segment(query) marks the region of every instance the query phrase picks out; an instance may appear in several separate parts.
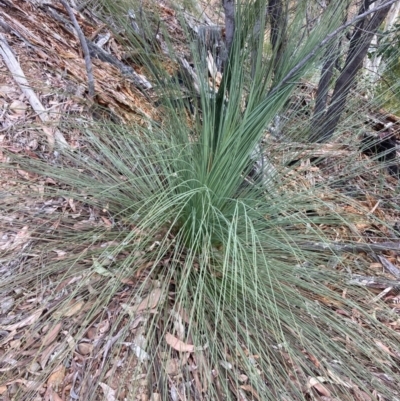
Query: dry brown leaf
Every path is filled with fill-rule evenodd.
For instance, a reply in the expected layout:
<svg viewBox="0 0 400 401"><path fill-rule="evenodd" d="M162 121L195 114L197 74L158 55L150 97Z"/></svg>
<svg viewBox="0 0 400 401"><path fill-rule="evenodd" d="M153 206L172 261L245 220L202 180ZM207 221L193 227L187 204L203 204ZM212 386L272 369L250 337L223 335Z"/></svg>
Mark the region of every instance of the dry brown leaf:
<svg viewBox="0 0 400 401"><path fill-rule="evenodd" d="M369 268L370 269L377 269L381 270L382 268L382 264L377 262L373 263L370 263Z"/></svg>
<svg viewBox="0 0 400 401"><path fill-rule="evenodd" d="M96 336L97 332L97 329L93 326L89 328L86 334L86 335L89 340L93 340Z"/></svg>
<svg viewBox="0 0 400 401"><path fill-rule="evenodd" d="M57 183L55 180L49 177L48 176L45 180L45 183L49 184L56 185Z"/></svg>
<svg viewBox="0 0 400 401"><path fill-rule="evenodd" d="M79 344L78 345L78 352L83 355L87 355L91 353L93 349L93 344L85 343L81 343Z"/></svg>
<svg viewBox="0 0 400 401"><path fill-rule="evenodd" d="M48 380L47 383L48 386L53 388L57 388L63 383L65 375L65 367L61 365L53 371L54 372L50 375Z"/></svg>
<svg viewBox="0 0 400 401"><path fill-rule="evenodd" d="M319 394L323 396L330 397L331 395L330 391L325 387L322 383L327 381L327 379L323 377L309 377L307 386L309 389L313 388L317 390Z"/></svg>
<svg viewBox="0 0 400 401"><path fill-rule="evenodd" d="M261 400L261 399L258 394L255 390L251 385L241 385L240 388L251 393L256 399Z"/></svg>
<svg viewBox="0 0 400 401"><path fill-rule="evenodd" d="M174 349L180 352L194 352L195 347L191 344L188 344L180 340L176 337L169 333L166 333L165 338L168 345L170 346Z"/></svg>
<svg viewBox="0 0 400 401"><path fill-rule="evenodd" d="M73 212L76 213L76 207L73 199L71 198L69 198L68 201L68 203Z"/></svg>
<svg viewBox="0 0 400 401"><path fill-rule="evenodd" d="M65 317L70 317L72 316L81 310L84 305L84 301L79 301L71 300L70 302L59 310L57 310L53 313L53 317L57 319L64 316Z"/></svg>
<svg viewBox="0 0 400 401"><path fill-rule="evenodd" d="M157 306L162 294L161 288L156 288L150 292L136 307L136 305L132 306L132 311L135 312L140 312L147 309L153 309Z"/></svg>
<svg viewBox="0 0 400 401"><path fill-rule="evenodd" d="M25 103L18 100L15 100L10 104L9 109L11 110L16 114L21 116L25 115L27 109L27 105Z"/></svg>
<svg viewBox="0 0 400 401"><path fill-rule="evenodd" d="M103 216L100 216L103 221L103 223L104 223L106 227L112 227L113 225L113 224L110 220Z"/></svg>
<svg viewBox="0 0 400 401"><path fill-rule="evenodd" d="M320 367L320 363L319 361L314 355L307 352L307 355L314 365L314 366L318 368Z"/></svg>
<svg viewBox="0 0 400 401"><path fill-rule="evenodd" d="M62 323L60 322L59 322L47 333L43 340L42 344L43 346L47 346L51 344L57 337L62 327Z"/></svg>

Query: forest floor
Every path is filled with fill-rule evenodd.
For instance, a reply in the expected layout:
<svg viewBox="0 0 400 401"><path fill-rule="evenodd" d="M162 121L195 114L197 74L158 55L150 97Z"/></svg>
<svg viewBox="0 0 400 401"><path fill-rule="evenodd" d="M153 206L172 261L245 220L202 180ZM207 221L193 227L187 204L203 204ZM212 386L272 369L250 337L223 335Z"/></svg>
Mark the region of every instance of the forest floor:
<svg viewBox="0 0 400 401"><path fill-rule="evenodd" d="M0 36L12 50L31 88L47 112L48 121L44 123L23 92L3 58L0 57L0 163L7 162L6 151L51 161L57 156L54 147L57 140L55 133L73 149L81 147L79 129L65 129L64 118L80 120L99 120L109 118L122 124L138 123L157 113L152 91L138 88L114 65L98 59L92 59L95 82L95 99L90 101L86 94L86 72L80 42L67 27L68 16L60 4L40 8L34 1L18 0L6 0L7 7L0 8ZM30 288L17 283L15 288L1 289L0 300L0 400L11 400L21 387L28 391L34 388L38 389L35 400L69 401L76 390L79 363L90 356L93 378L97 376L104 358L115 358L115 364L124 364L122 356L108 355L111 344L105 335L121 311L125 293L135 286L135 282L126 282L125 292L110 300L106 315L90 322L90 326L82 329L83 338L72 338L68 331L69 320L79 321L91 307L80 300L72 300L69 310L60 310L57 324L37 333L35 323L43 311L42 302L48 291L61 291L72 283L70 278L68 282L59 281L55 288ZM362 276L370 278L369 287L374 300L388 303L399 316L400 310L400 200L398 179L387 173L380 176L369 173L348 184L360 194L354 198L354 213L360 214L360 209L365 215L364 222L353 228L370 244L380 244L382 238L392 238L387 249L349 254L362 269ZM24 193L21 202L21 215L0 213L0 279L10 274L2 263L1 255L9 254L25 248L31 249L33 228L37 206L24 186ZM71 199L57 199L45 206L47 214L61 211L73 219L76 230L83 230L88 226L107 227L110 223L106 215L78 203ZM20 180L29 181L29 190L39 194L45 184L58 185L50 177L46 183L37 175L21 170L2 170L0 178L0 196L21 191ZM58 345L66 342L76 349L76 364L55 366L42 383L36 383L37 372L45 369ZM75 15L87 38L93 40L109 35L108 27L101 23L90 10L83 9ZM391 122L397 139L400 140L400 118L376 109L370 130L381 130ZM146 75L129 54L125 54L111 34L105 47L115 58L134 69L137 74ZM124 391L115 392L115 388L122 386L118 375L110 370L104 377L114 374L115 386L102 384L103 395L99 394L98 399L115 400L124 398ZM173 9L160 2L160 12L172 33L175 28L178 35L180 28ZM297 168L304 170L304 181L310 185L315 177L324 178L318 167L303 164ZM32 216L32 225L16 229L22 214ZM394 229L389 231L386 225L377 226L368 220L369 215L375 215ZM177 361L171 361L169 376L173 382L179 373ZM141 400L157 400L157 395L148 393L144 380ZM303 94L306 101L314 96L316 88L309 84ZM330 299L320 299L323 304L332 305L338 313L348 314ZM400 332L400 318L385 322L392 328ZM346 229L336 233L339 241L352 235ZM364 303L366 309L373 310L376 306L370 299ZM400 358L399 350L386 350L396 358ZM341 152L336 152L337 166L341 164ZM67 250L60 249L57 257L61 259ZM358 315L350 319L362 319ZM95 346L96 356L91 353ZM139 385L143 378L137 377ZM125 371L131 366L122 366ZM356 157L367 159L360 154ZM7 353L7 359L1 359Z"/></svg>

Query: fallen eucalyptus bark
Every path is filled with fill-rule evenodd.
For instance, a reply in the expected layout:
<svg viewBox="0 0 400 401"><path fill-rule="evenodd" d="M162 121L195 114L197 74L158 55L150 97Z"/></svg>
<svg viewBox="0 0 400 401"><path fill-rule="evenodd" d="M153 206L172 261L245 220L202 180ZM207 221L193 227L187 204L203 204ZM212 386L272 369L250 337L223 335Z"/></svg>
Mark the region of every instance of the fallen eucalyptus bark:
<svg viewBox="0 0 400 401"><path fill-rule="evenodd" d="M98 46L94 43L88 40L88 45L91 57L95 57L103 61L113 65L119 69L125 77L131 78L135 85L141 89L147 90L152 88L152 84L147 80L145 76L139 74L131 67L123 63L109 53L104 50Z"/></svg>
<svg viewBox="0 0 400 401"><path fill-rule="evenodd" d="M104 62L111 64L118 68L121 72L124 75L128 78L130 78L137 87L143 90L147 90L152 88L152 84L142 75L138 74L133 68L125 64L97 45L93 42L85 38L89 49L90 56L97 58ZM54 9L50 7L45 8L53 17L53 18L62 23L67 30L75 36L75 30L67 20Z"/></svg>

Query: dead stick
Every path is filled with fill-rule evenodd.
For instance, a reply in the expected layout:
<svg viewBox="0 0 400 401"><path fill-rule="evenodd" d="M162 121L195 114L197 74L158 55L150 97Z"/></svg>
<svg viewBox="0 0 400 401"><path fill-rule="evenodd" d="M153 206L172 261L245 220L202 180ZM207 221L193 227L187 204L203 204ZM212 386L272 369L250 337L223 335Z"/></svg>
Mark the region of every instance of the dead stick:
<svg viewBox="0 0 400 401"><path fill-rule="evenodd" d="M295 244L301 249L308 250L342 252L356 253L359 252L374 252L387 251L391 250L400 252L400 239L399 241L389 242L385 242L372 244L364 243L349 244L339 243L331 243L309 242L299 242Z"/></svg>
<svg viewBox="0 0 400 401"><path fill-rule="evenodd" d="M351 278L347 282L347 284L352 285L367 287L371 288L384 289L389 287L397 289L400 285L400 280L393 280L387 279L383 277L365 276L359 275L351 275Z"/></svg>
<svg viewBox="0 0 400 401"><path fill-rule="evenodd" d="M80 41L84 55L85 62L88 79L88 88L89 98L93 98L95 93L94 82L93 72L90 54L87 42L85 37L80 27L71 7L69 5L66 0L60 0L63 5L67 11L76 31Z"/></svg>

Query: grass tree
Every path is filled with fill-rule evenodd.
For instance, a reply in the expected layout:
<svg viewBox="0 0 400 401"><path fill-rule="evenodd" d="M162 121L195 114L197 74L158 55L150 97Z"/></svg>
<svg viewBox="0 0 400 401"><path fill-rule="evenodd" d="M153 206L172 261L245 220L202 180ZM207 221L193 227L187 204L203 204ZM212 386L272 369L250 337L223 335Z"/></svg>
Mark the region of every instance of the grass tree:
<svg viewBox="0 0 400 401"><path fill-rule="evenodd" d="M134 399L191 400L304 400L319 396L351 400L361 396L393 400L398 390L392 384L400 381L398 361L398 333L362 301L369 294L348 285L349 272L354 270L353 259L337 251L333 243L341 229L349 247L362 240L356 224L365 220L354 201L336 189L366 168L343 159L337 172L329 160L321 168L325 178L311 176L283 162L291 143L308 139L309 120L292 108L292 96L303 78L313 76L326 51L349 26L342 26L343 2L333 2L319 15L320 21L309 32L305 27L307 2L298 2L295 9L289 9L284 43L275 69L277 56L263 35L253 36L256 20L262 33L268 31L265 0L235 4L233 35L221 82L202 73L206 65L195 45L180 8L175 11L187 40L185 50L191 54L197 85L183 79L186 93L192 88L190 109L182 92L182 80L166 71L159 59L171 58L178 65L182 56L163 22L143 11L140 36L127 19L131 3L102 1L97 4L124 46L138 46L142 64L156 90L159 114L137 124L126 125L66 119L65 128L78 129L82 135L78 149L60 149L57 157L44 160L9 154L8 171L27 171L41 182L40 192L32 193L29 182L21 182L18 190L6 194L0 201L7 218L2 221L2 230L19 235L20 240L30 234L23 246L3 248L0 264L12 274L4 276L0 289L6 296L14 286L39 297L30 332L19 342L19 351L8 349L3 352L3 360L38 362L44 368L35 371L35 383L46 381L60 366L71 374L70 397L88 400ZM254 149L262 142L266 159L260 178L251 176ZM277 114L287 118L280 140L266 134ZM20 400L32 400L37 387L33 384L15 397ZM59 340L51 351L43 339L53 335ZM156 47L150 39L157 29L163 45ZM73 210L79 207L88 217L79 223ZM9 334L21 327L18 322L1 327ZM11 370L2 373L3 381L10 380ZM347 119L353 119L358 110L349 110ZM308 159L303 150L293 158ZM41 341L41 346L31 353L32 345ZM389 317L391 310L379 303Z"/></svg>

